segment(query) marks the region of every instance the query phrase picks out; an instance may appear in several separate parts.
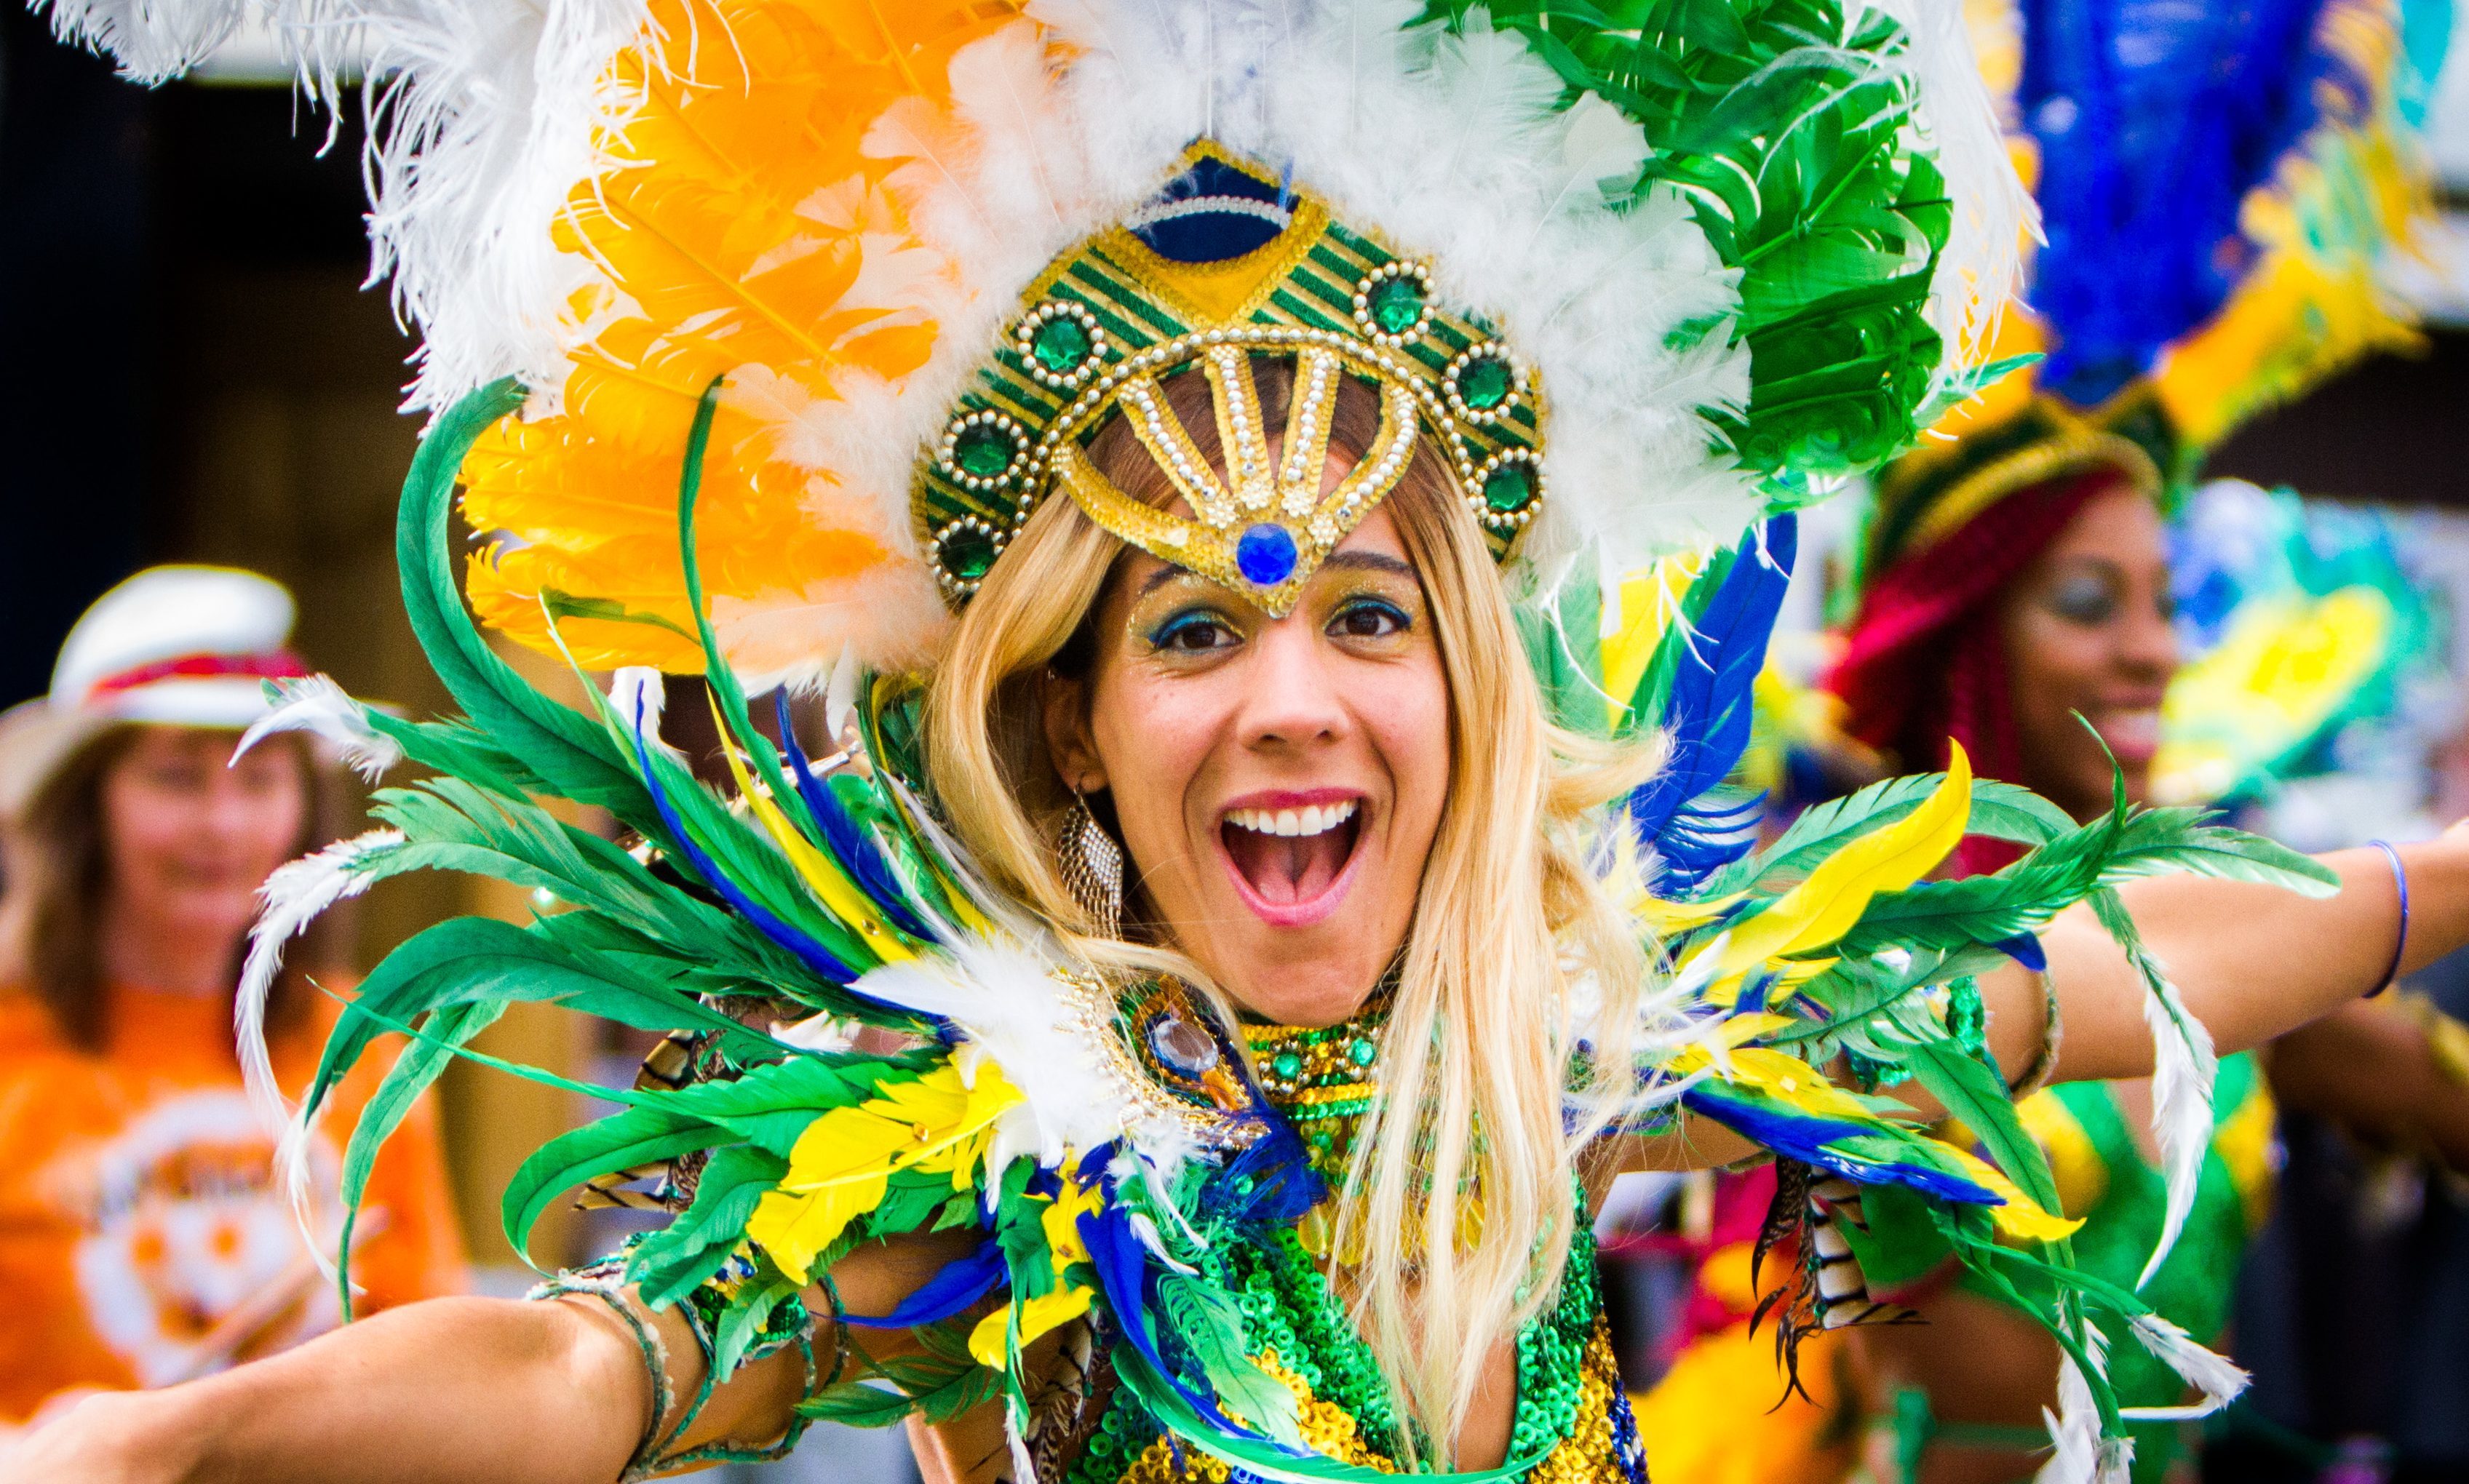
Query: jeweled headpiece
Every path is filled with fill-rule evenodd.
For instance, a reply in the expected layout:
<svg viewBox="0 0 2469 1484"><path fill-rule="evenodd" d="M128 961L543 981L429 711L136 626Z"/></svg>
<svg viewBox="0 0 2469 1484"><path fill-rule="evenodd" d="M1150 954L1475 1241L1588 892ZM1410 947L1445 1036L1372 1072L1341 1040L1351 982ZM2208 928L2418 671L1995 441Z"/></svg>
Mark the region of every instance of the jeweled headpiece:
<svg viewBox="0 0 2469 1484"><path fill-rule="evenodd" d="M1335 220L1324 204L1203 142L1155 204L1063 256L1031 286L1029 307L978 374L919 474L914 500L921 540L945 593L960 599L975 590L1018 525L1050 491L1067 493L1092 520L1127 542L1247 594L1279 615L1323 559L1398 482L1424 434L1446 451L1449 472L1501 556L1542 501L1541 407L1531 378L1487 323L1438 305L1428 264L1399 256ZM1085 438L1114 416L1124 418L1192 513L1188 517L1125 496L1084 455ZM1380 432L1333 490L1322 491L1332 407L1340 379L1352 377L1379 389ZM1186 370L1207 377L1224 469L1217 468L1166 403L1161 382ZM1273 450L1252 368L1254 355L1288 358L1296 368L1282 447Z"/></svg>

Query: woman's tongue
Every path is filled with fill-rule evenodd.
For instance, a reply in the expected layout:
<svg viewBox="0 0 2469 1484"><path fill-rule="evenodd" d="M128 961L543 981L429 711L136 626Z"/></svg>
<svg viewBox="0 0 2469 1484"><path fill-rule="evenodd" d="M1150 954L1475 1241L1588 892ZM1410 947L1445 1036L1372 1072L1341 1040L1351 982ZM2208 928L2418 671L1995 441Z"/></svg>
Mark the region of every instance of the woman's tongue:
<svg viewBox="0 0 2469 1484"><path fill-rule="evenodd" d="M1311 901L1328 888L1344 866L1354 826L1350 823L1305 836L1281 836L1226 825L1221 832L1232 859L1255 892L1268 903L1283 905Z"/></svg>

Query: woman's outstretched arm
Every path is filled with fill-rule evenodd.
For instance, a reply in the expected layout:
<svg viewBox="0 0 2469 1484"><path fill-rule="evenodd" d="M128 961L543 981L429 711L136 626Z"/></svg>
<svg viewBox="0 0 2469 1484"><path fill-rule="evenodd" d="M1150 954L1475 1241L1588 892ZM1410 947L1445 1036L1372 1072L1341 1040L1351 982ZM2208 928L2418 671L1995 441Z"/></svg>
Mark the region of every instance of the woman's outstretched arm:
<svg viewBox="0 0 2469 1484"><path fill-rule="evenodd" d="M2337 894L2314 899L2279 887L2182 876L2130 882L2119 891L2145 943L2223 1053L2256 1047L2363 996L2383 983L2401 931L2399 899L2389 862L2379 850L2362 848L2317 857L2341 878ZM2153 1045L2141 976L2087 905L2065 912L2040 934L2063 1025L2053 1076L2062 1082L2151 1076ZM2412 899L2403 974L2469 943L2469 823L2431 840L2399 848ZM2013 966L1981 980L1993 1051L2005 1069L2029 1068L2040 1059L2048 1025L2040 976ZM1624 1144L1623 1169L1694 1169L1730 1163L1757 1153L1752 1142L1704 1118L1684 1115L1677 1130ZM1944 1112L1918 1085L1904 1083L1892 1091L1927 1119Z"/></svg>
<svg viewBox="0 0 2469 1484"><path fill-rule="evenodd" d="M653 1390L631 1332L597 1300L572 1297L548 1303L446 1297L390 1310L273 1358L167 1390L96 1395L27 1440L0 1472L25 1484L208 1484L315 1480L340 1484L417 1484L487 1478L534 1484L611 1484L620 1473L644 1429Z"/></svg>
<svg viewBox="0 0 2469 1484"><path fill-rule="evenodd" d="M2390 968L2401 930L2400 903L2390 863L2379 849L2359 849L2317 857L2340 877L2339 893L2316 899L2273 886L2187 877L2161 878L2129 884L2120 891L2145 943L2223 1053L2251 1049L2379 988ZM2064 1020L2055 1076L2065 1081L2143 1077L2153 1071L2151 1033L2144 1019L2142 979L2087 906L2065 912L2041 934ZM2457 826L2437 838L2398 848L2410 882L2411 921L2400 970L2405 973L2469 943L2469 827ZM1982 983L1991 1009L1993 1043L2002 1066L2030 1064L2042 1035L2042 991L2033 974L2010 969Z"/></svg>
<svg viewBox="0 0 2469 1484"><path fill-rule="evenodd" d="M384 1312L276 1357L164 1391L97 1395L0 1457L0 1474L14 1484L613 1484L636 1451L650 1425L654 1387L635 1332L599 1297L578 1294L546 1301L441 1298ZM723 1439L741 1447L763 1447L784 1434L805 1383L803 1360L792 1348L741 1367L662 1454ZM839 1292L853 1313L888 1313L967 1244L965 1236L945 1235L865 1245L832 1268ZM668 1356L673 1403L660 1424L663 1437L676 1429L704 1377L704 1356L675 1309L653 1316ZM835 1340L826 1295L811 1290L819 1361L828 1366ZM865 1350L879 1360L911 1348L904 1334L868 1332Z"/></svg>

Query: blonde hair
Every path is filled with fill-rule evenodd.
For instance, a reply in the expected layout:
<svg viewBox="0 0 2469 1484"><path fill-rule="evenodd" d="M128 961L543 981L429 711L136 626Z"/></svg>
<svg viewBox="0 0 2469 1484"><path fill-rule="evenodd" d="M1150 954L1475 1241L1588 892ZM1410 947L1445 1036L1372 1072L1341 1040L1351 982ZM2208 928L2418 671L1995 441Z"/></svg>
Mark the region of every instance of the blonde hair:
<svg viewBox="0 0 2469 1484"><path fill-rule="evenodd" d="M1555 1296L1578 1220L1579 1155L1602 1130L1602 1114L1570 1130L1564 1120L1577 1000L1600 999L1594 1026L1632 1026L1649 971L1638 931L1587 870L1584 843L1603 805L1644 780L1660 759L1657 748L1586 742L1549 724L1501 580L1439 451L1425 444L1385 504L1424 586L1450 696L1450 787L1402 952L1381 1071L1385 1102L1367 1118L1339 1212L1336 1248L1351 1265L1341 1282L1410 1426L1398 1441L1414 1462L1418 1430L1445 1461L1494 1349ZM1224 1006L1224 995L1170 946L1105 939L1062 883L1054 842L1071 798L1046 750L1038 689L1050 667L1070 670L1088 652L1091 618L1125 545L1059 498L1034 513L967 608L929 692L925 724L929 772L953 826L999 886L1064 930L1072 947L1101 971L1175 973ZM1091 459L1130 495L1163 506L1173 488L1119 422L1092 444ZM1334 408L1331 450L1353 459L1371 445L1378 412L1367 388L1348 382ZM1219 460L1205 381L1189 374L1165 383L1166 398L1211 460ZM1595 1047L1593 1106L1610 1107L1631 1059L1619 1037ZM1292 368L1265 358L1255 365L1264 410L1281 420ZM1463 1192L1480 1218L1456 1199L1427 1199L1427 1192Z"/></svg>

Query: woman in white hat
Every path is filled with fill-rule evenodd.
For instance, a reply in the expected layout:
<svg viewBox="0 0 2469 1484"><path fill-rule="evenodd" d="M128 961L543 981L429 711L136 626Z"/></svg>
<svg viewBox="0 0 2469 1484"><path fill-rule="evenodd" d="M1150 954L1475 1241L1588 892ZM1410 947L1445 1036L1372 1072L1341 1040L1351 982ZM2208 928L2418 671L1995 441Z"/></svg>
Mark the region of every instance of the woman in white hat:
<svg viewBox="0 0 2469 1484"><path fill-rule="evenodd" d="M50 693L0 719L0 820L8 877L0 904L0 1420L17 1423L85 1389L163 1386L290 1344L334 1325L340 1310L271 1177L273 1141L244 1090L232 1030L235 987L259 887L279 863L342 833L342 780L295 737L232 758L237 734L266 713L261 681L307 673L288 649L294 602L280 584L241 570L178 565L144 571L104 596L63 644ZM430 1112L420 1107L372 1172L357 1305L373 1309L459 1289L462 1264ZM271 1048L280 1081L296 1092L332 1016L325 993L349 983L341 942L307 944L270 1000ZM332 1238L340 1149L312 1153L312 1219Z"/></svg>

